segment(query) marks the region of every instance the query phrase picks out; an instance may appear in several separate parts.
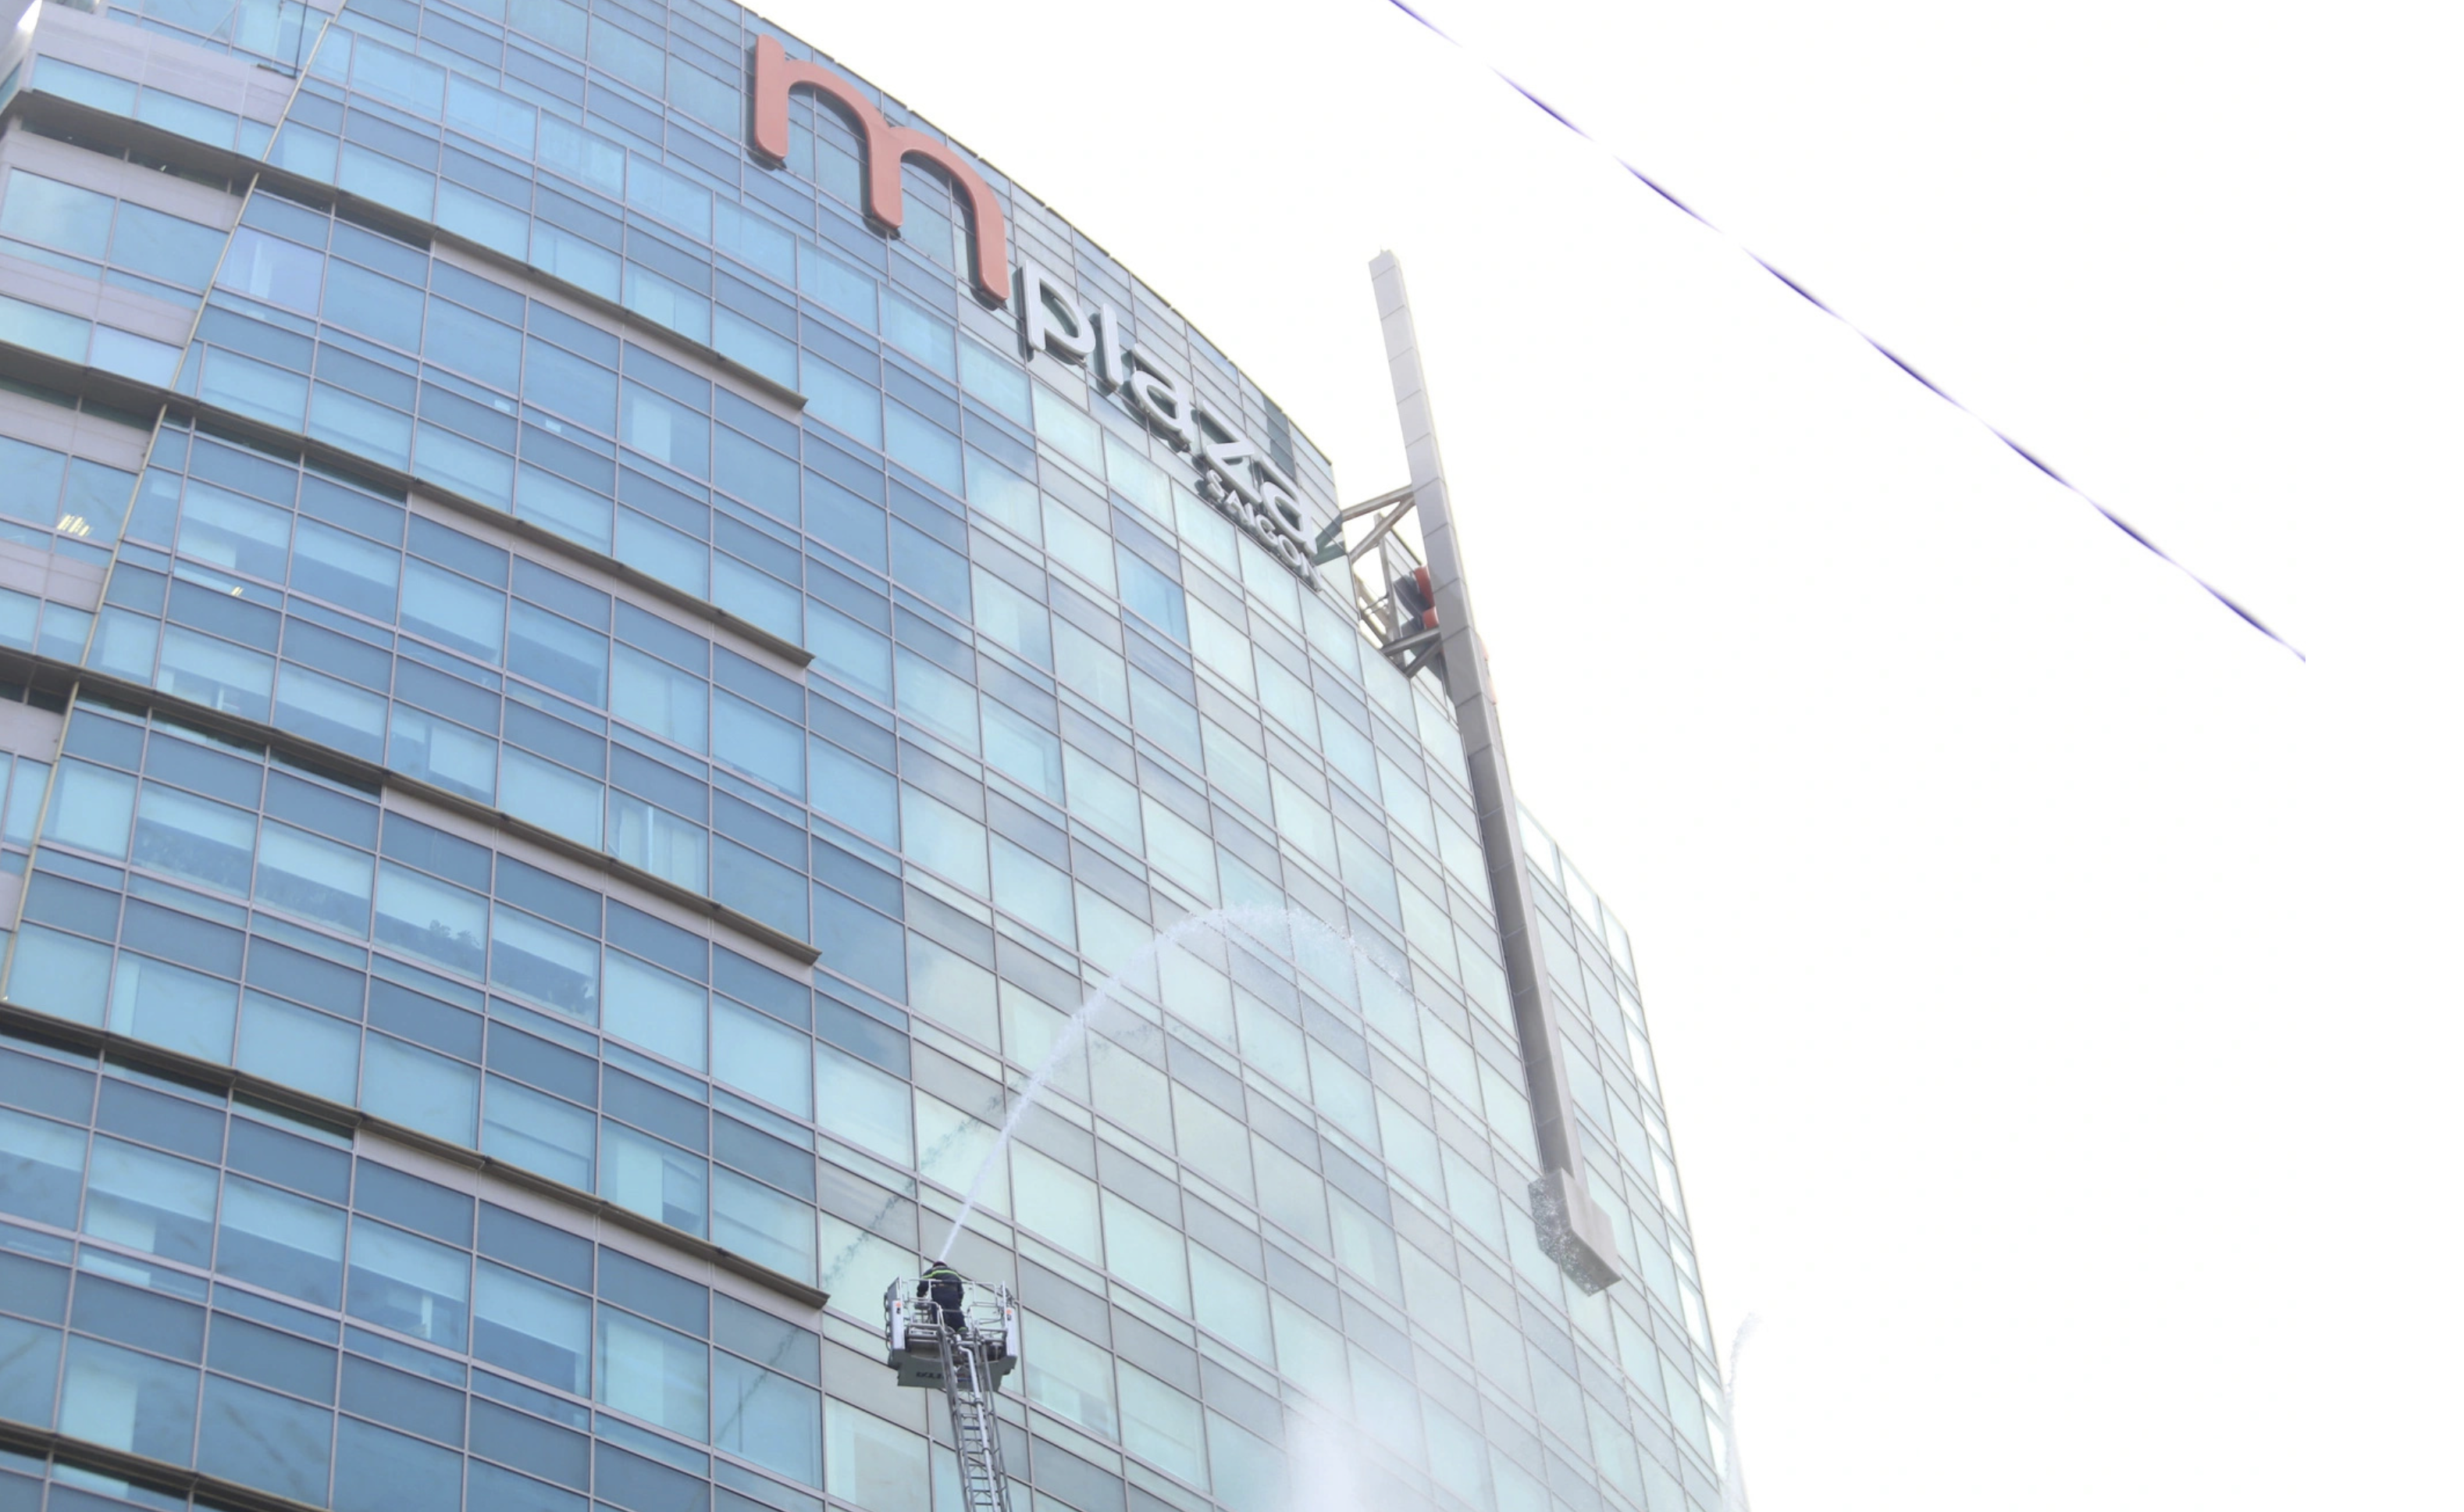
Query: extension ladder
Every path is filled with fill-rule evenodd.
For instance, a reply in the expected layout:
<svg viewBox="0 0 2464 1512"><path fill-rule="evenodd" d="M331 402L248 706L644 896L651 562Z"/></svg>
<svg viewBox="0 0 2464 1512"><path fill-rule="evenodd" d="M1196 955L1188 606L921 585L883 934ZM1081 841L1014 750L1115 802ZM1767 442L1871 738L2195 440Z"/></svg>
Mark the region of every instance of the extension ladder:
<svg viewBox="0 0 2464 1512"><path fill-rule="evenodd" d="M913 1281L893 1281L884 1296L887 1356L902 1387L942 1390L948 1407L965 1512L1012 1512L995 1400L1001 1379L1018 1367L1019 1325L1014 1299L1005 1287L967 1285L963 1327L951 1328L932 1301L915 1296Z"/></svg>
<svg viewBox="0 0 2464 1512"><path fill-rule="evenodd" d="M939 1344L944 1378L944 1392L949 1411L965 1512L1011 1512L1000 1433L982 1356L987 1345L977 1340L957 1341L943 1328Z"/></svg>

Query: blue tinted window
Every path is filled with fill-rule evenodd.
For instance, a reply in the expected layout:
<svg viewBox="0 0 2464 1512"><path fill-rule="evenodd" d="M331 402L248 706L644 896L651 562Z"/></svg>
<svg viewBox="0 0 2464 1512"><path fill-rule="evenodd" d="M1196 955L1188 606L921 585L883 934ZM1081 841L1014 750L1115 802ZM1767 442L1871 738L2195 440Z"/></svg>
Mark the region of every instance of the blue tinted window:
<svg viewBox="0 0 2464 1512"><path fill-rule="evenodd" d="M420 350L425 300L424 293L410 285L336 259L328 264L322 311L324 320L407 351Z"/></svg>
<svg viewBox="0 0 2464 1512"><path fill-rule="evenodd" d="M533 336L525 343L525 365L521 391L524 399L553 412L579 421L598 431L612 434L615 429L617 382L614 372Z"/></svg>
<svg viewBox="0 0 2464 1512"><path fill-rule="evenodd" d="M5 203L0 203L0 233L98 258L104 256L110 238L114 202L112 197L21 170L13 170L9 174Z"/></svg>
<svg viewBox="0 0 2464 1512"><path fill-rule="evenodd" d="M254 229L244 227L234 233L217 280L219 285L251 298L305 313L315 312L319 303L326 263L322 255Z"/></svg>
<svg viewBox="0 0 2464 1512"><path fill-rule="evenodd" d="M970 616L970 597L967 563L962 556L935 541L903 521L893 521L891 526L893 578L917 591L921 596L963 619Z"/></svg>
<svg viewBox="0 0 2464 1512"><path fill-rule="evenodd" d="M426 336L428 358L509 392L519 390L523 339L514 327L441 299L430 306Z"/></svg>
<svg viewBox="0 0 2464 1512"><path fill-rule="evenodd" d="M627 378L622 389L622 437L627 445L659 461L695 478L706 478L710 475L711 424L707 416L653 389Z"/></svg>
<svg viewBox="0 0 2464 1512"><path fill-rule="evenodd" d="M510 670L576 698L594 707L607 706L608 637L518 600L513 607L508 665Z"/></svg>
<svg viewBox="0 0 2464 1512"><path fill-rule="evenodd" d="M1151 565L1123 546L1116 548L1123 603L1149 622L1185 645L1190 640L1183 590Z"/></svg>
<svg viewBox="0 0 2464 1512"><path fill-rule="evenodd" d="M905 299L894 294L882 302L883 334L903 350L925 361L933 370L946 376L956 376L955 330L948 322L922 310Z"/></svg>
<svg viewBox="0 0 2464 1512"><path fill-rule="evenodd" d="M227 238L219 230L125 202L120 207L111 240L112 262L189 288L204 288L213 273Z"/></svg>

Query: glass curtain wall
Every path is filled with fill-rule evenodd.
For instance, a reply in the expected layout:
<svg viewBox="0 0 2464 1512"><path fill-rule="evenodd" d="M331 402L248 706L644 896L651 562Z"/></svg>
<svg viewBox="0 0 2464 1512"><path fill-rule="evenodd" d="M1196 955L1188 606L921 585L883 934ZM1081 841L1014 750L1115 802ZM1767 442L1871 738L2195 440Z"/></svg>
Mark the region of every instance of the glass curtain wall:
<svg viewBox="0 0 2464 1512"><path fill-rule="evenodd" d="M1187 456L970 291L970 217L936 169L908 165L901 235L869 224L851 123L800 93L781 167L745 143L747 62L769 22L702 0L108 1L43 11L0 57L0 865L10 933L0 1026L0 1506L306 1504L352 1512L479 1508L936 1512L957 1496L945 1427L879 1363L878 1301L979 1197L953 1261L1022 1295L1025 1365L1001 1408L1010 1468L1039 1507L1269 1511L1336 1477L1373 1502L1506 1512L1710 1512L1726 1450L1717 1369L1627 934L1535 821L1525 820L1572 1087L1626 1277L1596 1297L1571 1287L1534 1241L1532 1132L1459 738L1441 699L1364 643L1343 581L1301 576L1210 502ZM1288 478L1312 533L1338 504L1328 459L1171 304L987 164L966 157L1000 200L1013 242ZM995 1142L1027 1079L1067 1045L1012 1143ZM1100 987L1113 1005L1074 1040L1069 1020Z"/></svg>

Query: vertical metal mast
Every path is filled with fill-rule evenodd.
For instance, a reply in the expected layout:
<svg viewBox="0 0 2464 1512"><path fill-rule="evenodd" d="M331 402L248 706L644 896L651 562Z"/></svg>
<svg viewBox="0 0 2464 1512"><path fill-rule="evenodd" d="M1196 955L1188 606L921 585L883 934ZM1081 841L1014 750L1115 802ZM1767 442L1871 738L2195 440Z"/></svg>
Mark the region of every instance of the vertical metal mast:
<svg viewBox="0 0 2464 1512"><path fill-rule="evenodd" d="M1516 805L1485 659L1481 650L1458 547L1412 316L1397 260L1387 251L1370 264L1434 603L1440 670L1461 731L1498 923L1542 1169L1530 1191L1542 1245L1585 1291L1595 1292L1620 1279L1621 1268L1608 1219L1587 1191L1582 1148L1541 949Z"/></svg>

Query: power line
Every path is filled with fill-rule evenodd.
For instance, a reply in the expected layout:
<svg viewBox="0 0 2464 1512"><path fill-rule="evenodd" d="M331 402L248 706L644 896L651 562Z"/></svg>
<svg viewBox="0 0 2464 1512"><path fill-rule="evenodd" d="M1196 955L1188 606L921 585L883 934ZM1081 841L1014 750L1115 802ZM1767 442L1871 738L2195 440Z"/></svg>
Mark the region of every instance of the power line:
<svg viewBox="0 0 2464 1512"><path fill-rule="evenodd" d="M2304 654L2231 596L2181 562L2017 440L1956 398L1842 313L1708 219L1639 167L1611 148L1536 93L1479 55L1403 0L1389 0L1390 4L1426 31L1473 56L1498 79L1557 123L1608 155L1632 177L1675 209L1725 239L1801 300L1842 325L1908 377L1985 429L2013 454L2094 510L2131 541L2181 573L2254 629L2306 663Z"/></svg>

